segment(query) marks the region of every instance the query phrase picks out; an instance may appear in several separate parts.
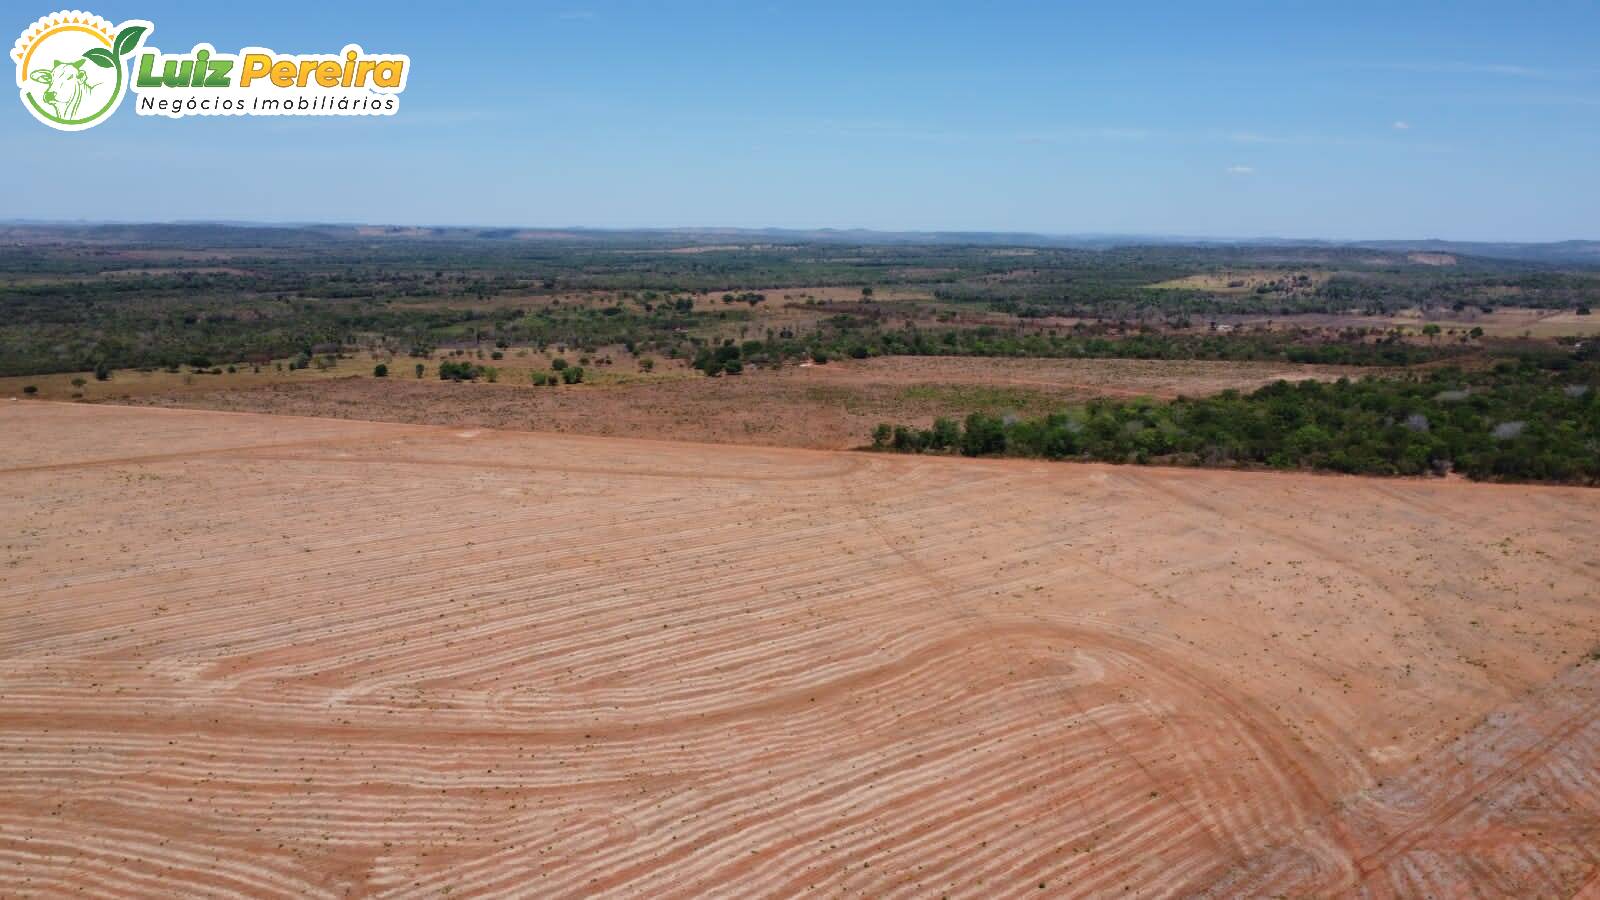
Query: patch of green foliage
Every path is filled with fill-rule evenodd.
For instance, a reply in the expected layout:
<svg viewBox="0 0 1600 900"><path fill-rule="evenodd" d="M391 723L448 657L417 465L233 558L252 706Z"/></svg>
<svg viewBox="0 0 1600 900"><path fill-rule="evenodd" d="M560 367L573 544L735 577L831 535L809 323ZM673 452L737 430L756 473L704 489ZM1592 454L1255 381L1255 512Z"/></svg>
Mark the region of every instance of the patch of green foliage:
<svg viewBox="0 0 1600 900"><path fill-rule="evenodd" d="M979 412L969 415L956 436L948 422L926 430L882 425L874 432L874 447L905 452L957 451L970 456L1002 455L1131 463L1316 469L1375 475L1422 475L1458 471L1474 479L1600 484L1600 362L1563 360L1545 365L1504 362L1489 371L1438 370L1423 376L1293 383L1281 380L1245 395L1231 390L1212 397L1171 401L1097 399L1080 408L1032 419L1001 418Z"/></svg>

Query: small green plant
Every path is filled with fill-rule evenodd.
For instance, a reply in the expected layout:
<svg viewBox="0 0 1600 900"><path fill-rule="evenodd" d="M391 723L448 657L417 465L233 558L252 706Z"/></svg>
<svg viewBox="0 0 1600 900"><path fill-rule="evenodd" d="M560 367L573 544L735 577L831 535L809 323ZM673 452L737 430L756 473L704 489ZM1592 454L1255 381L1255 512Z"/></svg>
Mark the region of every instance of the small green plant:
<svg viewBox="0 0 1600 900"><path fill-rule="evenodd" d="M426 369L425 365L421 363L417 363L414 367L415 377L420 380L424 376Z"/></svg>
<svg viewBox="0 0 1600 900"><path fill-rule="evenodd" d="M551 363L551 368L559 372L568 368L569 364L563 357L555 357Z"/></svg>
<svg viewBox="0 0 1600 900"><path fill-rule="evenodd" d="M380 363L374 367L373 373L374 377L380 378L384 378L388 376L388 368L386 364Z"/></svg>
<svg viewBox="0 0 1600 900"><path fill-rule="evenodd" d="M566 367L561 372L561 377L566 384L577 384L582 382L584 377L584 370L582 366Z"/></svg>
<svg viewBox="0 0 1600 900"><path fill-rule="evenodd" d="M30 384L23 387L23 393L26 395L33 395L38 393L38 386Z"/></svg>

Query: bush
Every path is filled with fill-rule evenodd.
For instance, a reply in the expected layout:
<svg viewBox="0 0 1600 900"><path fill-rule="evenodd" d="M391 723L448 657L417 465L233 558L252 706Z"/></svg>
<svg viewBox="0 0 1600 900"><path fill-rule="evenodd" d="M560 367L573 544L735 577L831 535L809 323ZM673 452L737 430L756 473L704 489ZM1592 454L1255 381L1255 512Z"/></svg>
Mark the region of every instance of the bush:
<svg viewBox="0 0 1600 900"><path fill-rule="evenodd" d="M737 374L742 371L742 349L729 341L714 349L706 348L697 353L692 364L694 368L698 369L709 377L724 373Z"/></svg>
<svg viewBox="0 0 1600 900"><path fill-rule="evenodd" d="M896 426L893 433L892 446L897 452L921 452L925 445L924 434L905 426Z"/></svg>
<svg viewBox="0 0 1600 900"><path fill-rule="evenodd" d="M531 381L534 386L546 386L550 380L550 376L546 373L542 371L535 371L531 373Z"/></svg>
<svg viewBox="0 0 1600 900"><path fill-rule="evenodd" d="M86 380L81 377L74 377L71 381L72 386L76 388L81 388L87 384Z"/></svg>
<svg viewBox="0 0 1600 900"><path fill-rule="evenodd" d="M439 368L439 374L440 380L449 380L457 382L464 381L475 381L482 372L481 368L472 363L464 361L453 361L447 360L440 363Z"/></svg>
<svg viewBox="0 0 1600 900"><path fill-rule="evenodd" d="M23 393L26 395L35 395L38 391L37 386L31 384L23 387Z"/></svg>
<svg viewBox="0 0 1600 900"><path fill-rule="evenodd" d="M381 378L387 377L388 373L388 368L386 364L379 363L375 366L373 372L374 377Z"/></svg>
<svg viewBox="0 0 1600 900"><path fill-rule="evenodd" d="M552 369L558 372L565 370L569 365L568 361L561 357L557 357L552 360L551 365Z"/></svg>
<svg viewBox="0 0 1600 900"><path fill-rule="evenodd" d="M880 423L874 430L872 438L873 447L876 449L884 449L888 447L895 431L889 423Z"/></svg>
<svg viewBox="0 0 1600 900"><path fill-rule="evenodd" d="M415 378L420 379L424 376L426 368L424 364L418 363L414 366Z"/></svg>
<svg viewBox="0 0 1600 900"><path fill-rule="evenodd" d="M584 377L584 369L580 366L572 366L561 370L561 377L566 384L577 384L582 382Z"/></svg>
<svg viewBox="0 0 1600 900"><path fill-rule="evenodd" d="M935 420L925 442L928 449L937 451L953 448L961 441L961 429L959 424L951 419L942 417Z"/></svg>
<svg viewBox="0 0 1600 900"><path fill-rule="evenodd" d="M1003 453L1007 445L1005 425L999 418L974 411L967 417L965 428L961 441L961 453L970 456L990 455Z"/></svg>
<svg viewBox="0 0 1600 900"><path fill-rule="evenodd" d="M94 371L95 380L106 381L110 379L112 374L112 370L107 363L102 361L96 364Z"/></svg>

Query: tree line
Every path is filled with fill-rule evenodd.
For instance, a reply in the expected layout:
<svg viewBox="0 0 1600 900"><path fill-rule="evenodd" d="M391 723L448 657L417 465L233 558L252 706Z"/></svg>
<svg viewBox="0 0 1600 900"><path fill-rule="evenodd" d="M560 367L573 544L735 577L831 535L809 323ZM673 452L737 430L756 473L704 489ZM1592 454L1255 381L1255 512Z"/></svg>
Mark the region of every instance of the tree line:
<svg viewBox="0 0 1600 900"><path fill-rule="evenodd" d="M1355 380L1276 382L1249 393L1234 392L1162 403L1146 399L1095 399L1078 408L1031 419L973 413L963 422L940 418L928 429L882 424L873 433L873 448L887 451L1088 460L1122 463L1322 470L1367 475L1440 475L1455 471L1474 479L1600 484L1600 360L1584 359L1545 364L1505 361L1486 371L1439 370L1423 375Z"/></svg>

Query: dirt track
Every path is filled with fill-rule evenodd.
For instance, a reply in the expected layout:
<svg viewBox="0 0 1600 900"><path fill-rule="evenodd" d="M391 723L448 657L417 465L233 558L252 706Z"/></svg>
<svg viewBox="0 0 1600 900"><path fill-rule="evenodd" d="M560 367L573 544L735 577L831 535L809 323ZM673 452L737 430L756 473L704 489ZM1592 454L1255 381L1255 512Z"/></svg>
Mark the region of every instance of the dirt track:
<svg viewBox="0 0 1600 900"><path fill-rule="evenodd" d="M1600 494L1590 490L879 456L36 402L0 404L0 599L0 895L194 893L313 896L529 891L541 894L970 896L1331 894L1571 896L1600 869L1600 662L1585 661L1600 641Z"/></svg>

